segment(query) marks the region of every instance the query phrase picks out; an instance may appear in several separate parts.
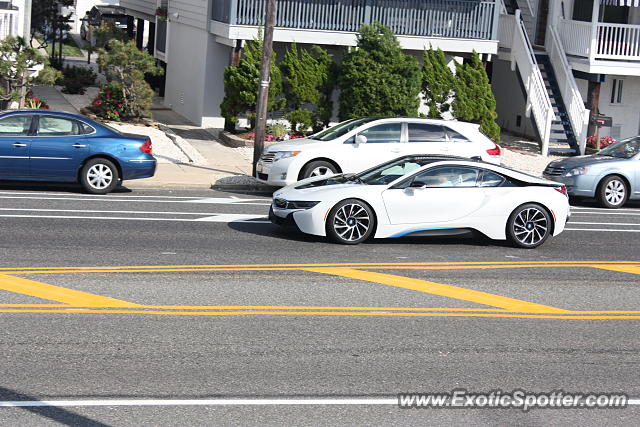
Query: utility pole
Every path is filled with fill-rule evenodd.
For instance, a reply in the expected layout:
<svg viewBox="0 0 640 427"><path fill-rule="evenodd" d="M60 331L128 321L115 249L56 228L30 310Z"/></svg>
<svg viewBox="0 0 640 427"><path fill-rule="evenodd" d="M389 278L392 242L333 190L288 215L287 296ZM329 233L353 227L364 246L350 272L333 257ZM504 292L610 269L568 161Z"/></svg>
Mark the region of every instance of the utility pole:
<svg viewBox="0 0 640 427"><path fill-rule="evenodd" d="M273 35L275 22L276 8L276 0L265 0L266 4L265 30L260 78L260 84L257 101L256 112L256 121L254 147L253 162L253 176L256 176L256 165L263 150L265 137L270 77L271 60L273 49Z"/></svg>

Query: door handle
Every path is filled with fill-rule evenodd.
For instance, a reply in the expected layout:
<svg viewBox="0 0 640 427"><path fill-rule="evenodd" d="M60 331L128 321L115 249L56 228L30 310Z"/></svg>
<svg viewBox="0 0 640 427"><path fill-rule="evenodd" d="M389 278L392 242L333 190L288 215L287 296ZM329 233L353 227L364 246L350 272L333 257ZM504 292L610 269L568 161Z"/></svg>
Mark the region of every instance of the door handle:
<svg viewBox="0 0 640 427"><path fill-rule="evenodd" d="M86 148L87 146L83 144L81 144L75 143L77 144L73 144L72 147L77 148Z"/></svg>
<svg viewBox="0 0 640 427"><path fill-rule="evenodd" d="M27 147L27 144L23 143L14 143L13 146L16 147Z"/></svg>

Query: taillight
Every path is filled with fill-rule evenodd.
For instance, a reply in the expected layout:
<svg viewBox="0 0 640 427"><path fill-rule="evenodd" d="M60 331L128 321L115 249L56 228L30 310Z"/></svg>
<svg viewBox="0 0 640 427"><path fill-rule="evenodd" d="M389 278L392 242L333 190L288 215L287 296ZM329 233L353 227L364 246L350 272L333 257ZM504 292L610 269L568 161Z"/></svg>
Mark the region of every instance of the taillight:
<svg viewBox="0 0 640 427"><path fill-rule="evenodd" d="M501 153L500 147L498 145L494 144L494 147L490 149L487 149L486 152L491 156L499 156Z"/></svg>
<svg viewBox="0 0 640 427"><path fill-rule="evenodd" d="M568 197L568 192L566 186L562 185L564 186L556 187L554 187L555 190Z"/></svg>
<svg viewBox="0 0 640 427"><path fill-rule="evenodd" d="M140 147L140 151L144 152L142 153L151 154L152 152L152 144L150 140L146 140Z"/></svg>

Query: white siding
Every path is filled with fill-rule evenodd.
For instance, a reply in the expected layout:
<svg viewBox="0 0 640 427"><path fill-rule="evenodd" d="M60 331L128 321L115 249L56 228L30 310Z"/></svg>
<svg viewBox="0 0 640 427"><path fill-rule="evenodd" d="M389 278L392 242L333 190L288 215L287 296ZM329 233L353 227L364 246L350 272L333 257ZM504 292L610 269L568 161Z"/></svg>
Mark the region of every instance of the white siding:
<svg viewBox="0 0 640 427"><path fill-rule="evenodd" d="M172 21L177 21L184 24L193 26L202 29L206 29L209 21L209 16L208 0L171 0L169 3L169 19Z"/></svg>
<svg viewBox="0 0 640 427"><path fill-rule="evenodd" d="M150 15L154 15L157 8L156 0L120 0L120 5L126 8L146 14Z"/></svg>

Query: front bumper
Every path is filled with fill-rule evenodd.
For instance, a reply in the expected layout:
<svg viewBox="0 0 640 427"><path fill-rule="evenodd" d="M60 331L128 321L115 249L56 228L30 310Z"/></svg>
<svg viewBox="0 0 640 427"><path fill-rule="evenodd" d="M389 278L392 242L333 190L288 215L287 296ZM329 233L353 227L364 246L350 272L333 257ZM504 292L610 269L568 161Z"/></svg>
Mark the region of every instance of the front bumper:
<svg viewBox="0 0 640 427"><path fill-rule="evenodd" d="M563 176L556 176L543 174L543 178L563 184L566 188L569 195L577 197L594 197L595 193L595 181L593 176L587 175L580 175L567 177Z"/></svg>
<svg viewBox="0 0 640 427"><path fill-rule="evenodd" d="M265 163L261 160L256 164L256 179L261 182L271 186L286 186L297 182L297 172L291 168L292 159L283 159L275 162Z"/></svg>
<svg viewBox="0 0 640 427"><path fill-rule="evenodd" d="M269 214L270 221L275 224L283 226L290 226L295 228L304 233L319 236L326 236L325 223L326 216L331 208L331 204L326 202L322 202L312 208L308 209L298 209L294 210L288 209L281 209L277 207L272 203Z"/></svg>

